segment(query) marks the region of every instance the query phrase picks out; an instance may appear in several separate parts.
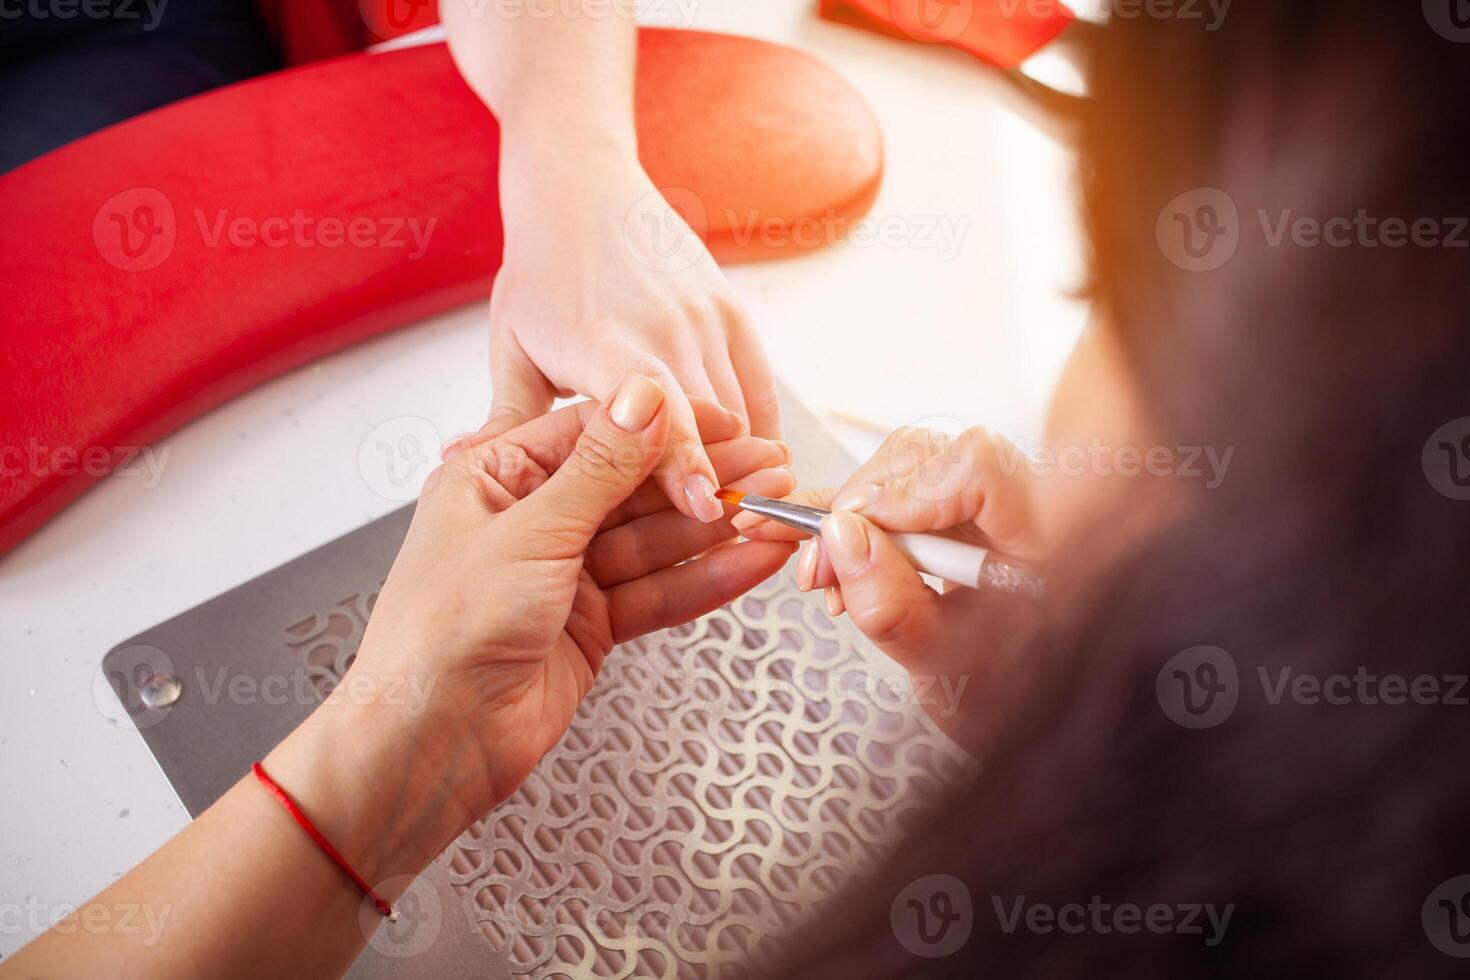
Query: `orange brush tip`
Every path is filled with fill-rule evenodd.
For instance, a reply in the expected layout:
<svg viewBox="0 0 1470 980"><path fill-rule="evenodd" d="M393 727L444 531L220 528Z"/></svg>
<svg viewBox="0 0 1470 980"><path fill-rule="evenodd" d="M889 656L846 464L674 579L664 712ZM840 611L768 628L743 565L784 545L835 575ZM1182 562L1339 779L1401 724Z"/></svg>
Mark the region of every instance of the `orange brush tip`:
<svg viewBox="0 0 1470 980"><path fill-rule="evenodd" d="M739 491L726 488L722 488L717 491L716 496L721 500L732 505L738 505L744 497L746 493Z"/></svg>

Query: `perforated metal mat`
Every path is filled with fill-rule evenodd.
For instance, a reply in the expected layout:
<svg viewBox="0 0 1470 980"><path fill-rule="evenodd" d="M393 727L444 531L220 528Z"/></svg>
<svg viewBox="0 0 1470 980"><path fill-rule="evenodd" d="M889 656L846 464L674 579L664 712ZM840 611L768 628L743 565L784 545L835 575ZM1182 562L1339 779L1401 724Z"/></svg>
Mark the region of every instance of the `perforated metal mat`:
<svg viewBox="0 0 1470 980"><path fill-rule="evenodd" d="M913 812L939 783L959 775L968 763L928 721L901 672L842 621L833 623L816 597L796 592L789 569L748 595L694 623L627 643L612 653L568 732L516 794L463 835L409 888L399 924L381 923L349 975L354 978L547 977L725 977L761 975L783 943L849 877L878 861ZM104 661L115 690L191 814L203 811L310 712L313 698L206 698L202 690L285 677L294 690L323 691L349 666L379 587L406 532L411 509L405 507L120 644ZM787 397L786 429L803 486L837 482L854 464L810 415ZM177 677L183 689L168 707L149 707L144 687L162 671Z"/></svg>

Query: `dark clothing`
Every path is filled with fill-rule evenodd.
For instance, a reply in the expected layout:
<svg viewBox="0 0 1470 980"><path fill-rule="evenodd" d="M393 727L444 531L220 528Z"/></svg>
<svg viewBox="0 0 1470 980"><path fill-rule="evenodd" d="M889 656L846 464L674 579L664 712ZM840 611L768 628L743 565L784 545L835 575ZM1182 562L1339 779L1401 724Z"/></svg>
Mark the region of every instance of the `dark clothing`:
<svg viewBox="0 0 1470 980"><path fill-rule="evenodd" d="M249 0L0 0L0 172L7 171L90 132L170 102L280 67L280 55Z"/></svg>

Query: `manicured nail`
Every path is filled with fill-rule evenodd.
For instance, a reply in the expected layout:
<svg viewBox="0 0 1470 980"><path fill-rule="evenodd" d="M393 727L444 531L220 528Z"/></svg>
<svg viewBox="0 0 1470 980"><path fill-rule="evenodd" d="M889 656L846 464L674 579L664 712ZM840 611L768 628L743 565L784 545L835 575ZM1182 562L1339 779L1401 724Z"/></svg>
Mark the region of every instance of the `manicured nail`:
<svg viewBox="0 0 1470 980"><path fill-rule="evenodd" d="M742 511L733 517L731 522L732 526L737 532L744 534L762 522L764 518L757 514L747 511Z"/></svg>
<svg viewBox="0 0 1470 980"><path fill-rule="evenodd" d="M870 484L858 484L843 489L833 498L831 510L852 511L860 510L877 501L881 491L880 487Z"/></svg>
<svg viewBox="0 0 1470 980"><path fill-rule="evenodd" d="M829 616L834 618L840 616L845 611L845 607L839 586L827 586L824 591L824 599Z"/></svg>
<svg viewBox="0 0 1470 980"><path fill-rule="evenodd" d="M796 583L799 591L807 592L812 589L816 570L817 558L816 539L807 539L801 543L797 566Z"/></svg>
<svg viewBox="0 0 1470 980"><path fill-rule="evenodd" d="M440 455L441 461L446 461L464 450L466 440L474 433L461 433L445 441L440 448Z"/></svg>
<svg viewBox="0 0 1470 980"><path fill-rule="evenodd" d="M869 546L864 521L856 515L846 511L836 511L822 520L823 540L828 546L829 558L840 577L856 574L862 570L869 558Z"/></svg>
<svg viewBox="0 0 1470 980"><path fill-rule="evenodd" d="M724 515L723 507L715 496L713 486L705 476L696 473L686 477L682 487L685 498L694 514L703 523L712 523L721 520Z"/></svg>
<svg viewBox="0 0 1470 980"><path fill-rule="evenodd" d="M636 373L628 376L623 382L610 409L610 416L616 425L628 432L639 432L648 426L663 404L665 395L663 389L649 377Z"/></svg>

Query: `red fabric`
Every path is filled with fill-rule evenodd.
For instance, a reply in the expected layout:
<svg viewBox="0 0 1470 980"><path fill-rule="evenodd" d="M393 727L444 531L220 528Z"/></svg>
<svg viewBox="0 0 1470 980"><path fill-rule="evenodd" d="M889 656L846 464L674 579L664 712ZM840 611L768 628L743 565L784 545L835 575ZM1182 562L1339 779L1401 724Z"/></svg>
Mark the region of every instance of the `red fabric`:
<svg viewBox="0 0 1470 980"><path fill-rule="evenodd" d="M1019 65L1054 38L1076 17L1061 0L820 0L821 16L899 38L954 46L993 66L1010 69Z"/></svg>
<svg viewBox="0 0 1470 980"><path fill-rule="evenodd" d="M280 45L287 64L293 65L354 52L373 45L438 23L438 0L255 0L260 14Z"/></svg>
<svg viewBox="0 0 1470 980"><path fill-rule="evenodd" d="M501 255L495 121L461 81L442 45L316 63L209 92L110 127L0 176L0 262L7 280L0 343L0 554L12 547L140 446L272 376L353 342L487 295ZM646 30L640 34L637 111L644 165L673 202L689 205L715 254L726 259L757 254L742 236L753 218L790 222L812 216L854 217L868 207L881 175L881 142L869 108L847 84L809 56L762 42L694 32ZM419 253L408 222L432 228ZM799 236L767 246L804 247Z"/></svg>

